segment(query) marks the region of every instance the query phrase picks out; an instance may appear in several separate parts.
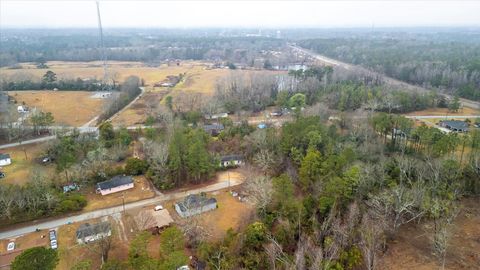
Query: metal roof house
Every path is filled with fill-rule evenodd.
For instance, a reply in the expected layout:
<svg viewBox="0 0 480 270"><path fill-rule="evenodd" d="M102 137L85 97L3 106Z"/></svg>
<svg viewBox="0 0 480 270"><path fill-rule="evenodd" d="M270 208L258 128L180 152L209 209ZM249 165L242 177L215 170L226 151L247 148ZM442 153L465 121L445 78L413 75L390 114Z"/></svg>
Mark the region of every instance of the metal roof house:
<svg viewBox="0 0 480 270"><path fill-rule="evenodd" d="M111 226L109 222L101 222L96 224L90 225L92 224L87 223L80 225L76 232L76 236L78 244L85 244L91 242L93 242L100 239L111 236Z"/></svg>
<svg viewBox="0 0 480 270"><path fill-rule="evenodd" d="M217 207L217 200L214 198L208 198L205 196L203 196L196 194L189 195L182 201L175 203L175 209L180 216L184 218L192 216L216 209Z"/></svg>
<svg viewBox="0 0 480 270"><path fill-rule="evenodd" d="M111 179L107 181L97 183L97 187L96 192L105 195L129 189L134 187L134 182L132 176L126 176L118 175L116 176L115 176Z"/></svg>
<svg viewBox="0 0 480 270"><path fill-rule="evenodd" d="M12 164L11 163L11 158L9 154L1 154L0 152L0 166L4 166Z"/></svg>
<svg viewBox="0 0 480 270"><path fill-rule="evenodd" d="M220 159L220 167L225 167L223 168L231 167L235 167L243 164L243 157L240 155L225 155L227 156L222 156Z"/></svg>
<svg viewBox="0 0 480 270"><path fill-rule="evenodd" d="M208 133L213 136L217 136L223 129L224 131L224 126L222 124L216 123L215 124L205 125L203 127L204 131Z"/></svg>
<svg viewBox="0 0 480 270"><path fill-rule="evenodd" d="M468 132L468 125L467 123L463 121L453 120L445 120L439 122L439 126L444 127L452 131L457 132Z"/></svg>

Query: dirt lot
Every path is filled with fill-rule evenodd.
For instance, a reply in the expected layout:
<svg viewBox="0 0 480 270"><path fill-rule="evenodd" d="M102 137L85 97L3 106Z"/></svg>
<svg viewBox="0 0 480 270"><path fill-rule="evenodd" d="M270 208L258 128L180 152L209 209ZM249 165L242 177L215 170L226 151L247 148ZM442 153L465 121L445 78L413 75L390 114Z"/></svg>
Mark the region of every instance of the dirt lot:
<svg viewBox="0 0 480 270"><path fill-rule="evenodd" d="M82 211L86 212L98 209L106 208L119 205L122 205L123 201L122 197L122 192L119 192L103 196L100 194L96 194L93 187L92 187L86 195L88 203L86 207ZM134 179L134 188L125 191L125 203L127 203L149 198L153 197L155 193L151 188L149 183L144 176L135 176Z"/></svg>
<svg viewBox="0 0 480 270"><path fill-rule="evenodd" d="M75 126L78 127L83 125L88 122L93 118L101 113L105 99L91 98L93 92L81 91L12 91L8 94L15 98L19 104L24 102L31 108L36 108L43 111L52 113L56 124L61 125Z"/></svg>
<svg viewBox="0 0 480 270"><path fill-rule="evenodd" d="M49 246L48 230L43 230L39 232L36 232L21 236L9 239L4 239L0 240L0 269L3 269L2 266L9 265L14 258L20 254L23 250L34 247L41 246ZM9 242L15 242L15 250L12 252L7 252L6 247ZM44 236L42 239L42 235Z"/></svg>
<svg viewBox="0 0 480 270"><path fill-rule="evenodd" d="M17 184L22 185L27 183L32 172L36 172L43 173L49 178L54 175L55 171L55 167L52 165L41 165L37 159L42 153L46 149L46 144L32 144L3 149L0 150L0 153L9 153L12 159L12 164L7 166L2 167L2 171L6 172L6 178L0 179L0 183ZM27 157L24 156L26 151Z"/></svg>
<svg viewBox="0 0 480 270"><path fill-rule="evenodd" d="M390 269L392 270L409 269L432 270L441 269L438 259L432 254L431 243L428 238L428 234L431 230L431 224L410 224L401 228L395 240L389 244L389 248L377 269ZM460 213L455 222L455 228L447 252L446 265L445 269L479 269L480 263L480 210L478 206L480 205L480 198L474 199L465 199L462 203L463 209Z"/></svg>

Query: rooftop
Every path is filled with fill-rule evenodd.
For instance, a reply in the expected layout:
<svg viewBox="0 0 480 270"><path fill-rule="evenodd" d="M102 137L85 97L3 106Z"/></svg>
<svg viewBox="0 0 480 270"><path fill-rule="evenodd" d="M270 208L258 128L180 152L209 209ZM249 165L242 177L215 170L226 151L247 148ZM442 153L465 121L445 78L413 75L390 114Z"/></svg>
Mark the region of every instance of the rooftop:
<svg viewBox="0 0 480 270"><path fill-rule="evenodd" d="M208 125L204 125L204 127L203 127L205 131L216 130L223 130L224 128L225 127L221 124L212 124Z"/></svg>
<svg viewBox="0 0 480 270"><path fill-rule="evenodd" d="M199 208L210 204L217 203L217 200L214 198L207 198L207 197L196 194L191 194L186 197L183 201L179 202L177 202L177 204L183 213L184 212L188 210L186 209L190 209Z"/></svg>
<svg viewBox="0 0 480 270"><path fill-rule="evenodd" d="M76 235L77 239L81 239L86 237L104 233L108 233L111 229L111 226L109 222L99 222L101 223L93 224L85 223L81 225L80 225L76 232Z"/></svg>
<svg viewBox="0 0 480 270"><path fill-rule="evenodd" d="M226 161L239 160L243 160L243 156L239 155L225 155L227 156L222 156L221 159L222 162Z"/></svg>
<svg viewBox="0 0 480 270"><path fill-rule="evenodd" d="M116 176L115 176L111 179L110 180L98 183L97 184L97 188L99 188L102 190L110 189L113 188L133 183L133 178L130 176L126 176L118 175Z"/></svg>
<svg viewBox="0 0 480 270"><path fill-rule="evenodd" d="M456 129L462 130L467 129L468 129L468 124L466 122L457 120L443 120L445 121L441 121L441 125L442 124L451 128Z"/></svg>
<svg viewBox="0 0 480 270"><path fill-rule="evenodd" d="M0 160L6 159L10 159L10 155L8 154L6 154L0 153Z"/></svg>

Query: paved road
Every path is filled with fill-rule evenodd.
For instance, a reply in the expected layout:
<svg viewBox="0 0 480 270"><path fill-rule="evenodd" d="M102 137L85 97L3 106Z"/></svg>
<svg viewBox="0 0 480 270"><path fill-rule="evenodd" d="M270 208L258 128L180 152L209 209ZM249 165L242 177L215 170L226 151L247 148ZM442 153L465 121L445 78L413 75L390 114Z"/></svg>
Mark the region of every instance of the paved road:
<svg viewBox="0 0 480 270"><path fill-rule="evenodd" d="M447 119L457 119L476 118L480 118L480 115L446 115L448 116L442 115L433 115L423 116L411 115L407 115L406 118L413 119L434 119L438 118Z"/></svg>
<svg viewBox="0 0 480 270"><path fill-rule="evenodd" d="M91 219L114 215L123 212L123 206L109 207L111 208L102 209L84 213L38 223L33 222L29 222L31 225L15 229L0 232L0 239L11 238L33 232L37 229L52 229L68 223L69 222L82 222ZM153 198L125 204L125 210L129 210L157 204L169 200L178 199L186 196L190 194L197 194L203 192L211 192L238 185L243 183L240 181L231 181L225 180L205 187L189 190L181 191L173 193L162 194Z"/></svg>
<svg viewBox="0 0 480 270"><path fill-rule="evenodd" d="M289 45L293 50L312 57L328 65L337 66L341 67L347 70L355 70L359 71L363 73L368 73L373 74L383 79L384 83L391 86L400 88L421 93L427 93L431 90L418 86L414 85L389 77L384 74L370 70L361 66L355 65L350 64L333 59L319 54L307 49L294 45ZM460 101L464 107L469 107L475 109L480 109L480 102L464 99L460 99ZM450 99L454 97L449 95L444 94L442 95Z"/></svg>

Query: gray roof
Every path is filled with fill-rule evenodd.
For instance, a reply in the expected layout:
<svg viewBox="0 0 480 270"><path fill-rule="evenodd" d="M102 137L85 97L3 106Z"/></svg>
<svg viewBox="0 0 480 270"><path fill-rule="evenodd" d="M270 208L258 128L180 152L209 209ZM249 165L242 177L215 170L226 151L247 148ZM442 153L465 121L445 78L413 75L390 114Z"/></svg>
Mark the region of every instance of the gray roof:
<svg viewBox="0 0 480 270"><path fill-rule="evenodd" d="M97 189L105 190L121 186L133 183L133 178L130 176L126 176L118 175L116 176L115 176L111 179L110 180L98 183L97 184Z"/></svg>
<svg viewBox="0 0 480 270"><path fill-rule="evenodd" d="M203 207L207 205L214 204L218 203L216 202L218 201L214 198L209 198L195 194L191 194L186 197L183 201L179 202L177 202L177 204L182 212L188 211L186 210L188 209L193 209Z"/></svg>
<svg viewBox="0 0 480 270"><path fill-rule="evenodd" d="M468 125L467 123L463 121L453 120L444 120L446 121L441 121L441 124L449 128L457 130L466 130L468 129Z"/></svg>
<svg viewBox="0 0 480 270"><path fill-rule="evenodd" d="M98 234L107 233L111 230L111 226L109 222L101 222L96 224L90 225L92 224L87 223L80 225L76 232L76 235L77 239L82 239L86 237L93 236Z"/></svg>
<svg viewBox="0 0 480 270"><path fill-rule="evenodd" d="M221 124L211 124L209 125L204 125L203 127L205 131L219 130L223 130L224 128L225 127Z"/></svg>
<svg viewBox="0 0 480 270"><path fill-rule="evenodd" d="M9 154L4 154L0 153L0 160L9 159L11 158Z"/></svg>
<svg viewBox="0 0 480 270"><path fill-rule="evenodd" d="M222 162L228 161L239 160L243 160L243 157L240 155L225 155L227 156L222 156L221 159Z"/></svg>

